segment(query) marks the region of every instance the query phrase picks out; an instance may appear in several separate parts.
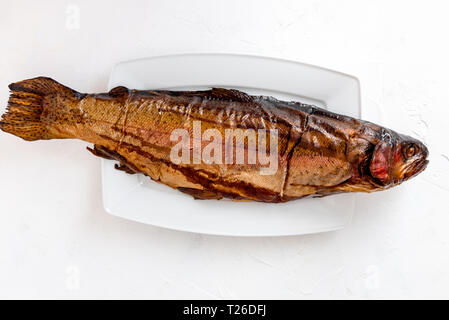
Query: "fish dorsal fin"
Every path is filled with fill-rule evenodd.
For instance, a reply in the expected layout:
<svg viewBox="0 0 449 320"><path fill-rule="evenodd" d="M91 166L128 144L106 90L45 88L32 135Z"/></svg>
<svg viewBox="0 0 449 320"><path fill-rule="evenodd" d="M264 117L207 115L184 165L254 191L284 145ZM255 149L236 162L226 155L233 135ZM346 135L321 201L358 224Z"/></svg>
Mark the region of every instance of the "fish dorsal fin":
<svg viewBox="0 0 449 320"><path fill-rule="evenodd" d="M251 96L241 91L233 89L217 88L212 88L209 92L211 97L219 100L223 100L239 102L251 102L252 100Z"/></svg>
<svg viewBox="0 0 449 320"><path fill-rule="evenodd" d="M252 102L253 98L247 94L241 91L235 89L215 88L210 89L212 90L200 91L147 91L148 92L158 93L161 94L165 94L172 97L198 97L206 99L227 101L240 102L244 103L247 102Z"/></svg>
<svg viewBox="0 0 449 320"><path fill-rule="evenodd" d="M122 86L118 86L110 90L108 94L113 97L115 98L122 97L126 96L128 93L128 89L126 87Z"/></svg>

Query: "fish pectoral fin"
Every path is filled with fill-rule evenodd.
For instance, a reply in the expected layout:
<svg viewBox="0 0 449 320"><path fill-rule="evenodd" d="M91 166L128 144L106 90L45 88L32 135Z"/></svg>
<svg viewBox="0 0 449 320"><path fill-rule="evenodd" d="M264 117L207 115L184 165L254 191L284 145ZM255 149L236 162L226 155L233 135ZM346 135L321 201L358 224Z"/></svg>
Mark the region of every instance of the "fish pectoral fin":
<svg viewBox="0 0 449 320"><path fill-rule="evenodd" d="M182 192L190 195L194 197L195 200L207 200L214 199L219 200L223 198L224 197L220 194L213 191L196 189L192 188L179 187L178 190Z"/></svg>

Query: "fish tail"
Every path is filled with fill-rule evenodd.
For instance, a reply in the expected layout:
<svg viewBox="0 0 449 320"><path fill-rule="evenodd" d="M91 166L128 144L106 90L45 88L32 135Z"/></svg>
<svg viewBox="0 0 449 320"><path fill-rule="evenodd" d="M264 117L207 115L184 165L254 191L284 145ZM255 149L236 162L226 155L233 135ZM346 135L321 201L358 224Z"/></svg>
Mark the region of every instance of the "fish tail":
<svg viewBox="0 0 449 320"><path fill-rule="evenodd" d="M28 141L41 140L59 138L51 134L47 129L46 123L42 121L42 115L49 106L56 103L58 99L51 99L52 96L56 97L57 95L76 96L77 92L60 84L51 78L43 77L39 77L10 84L9 89L11 91L7 106L6 111L2 116L0 122L0 129Z"/></svg>

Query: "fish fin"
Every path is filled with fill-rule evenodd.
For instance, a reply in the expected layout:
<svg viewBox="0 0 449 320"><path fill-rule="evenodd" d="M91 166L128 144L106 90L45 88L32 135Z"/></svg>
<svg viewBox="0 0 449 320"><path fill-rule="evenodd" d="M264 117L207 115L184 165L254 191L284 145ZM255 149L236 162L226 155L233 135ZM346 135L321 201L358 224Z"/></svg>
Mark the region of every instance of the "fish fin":
<svg viewBox="0 0 449 320"><path fill-rule="evenodd" d="M131 163L126 160L126 158L121 155L117 152L109 149L100 145L99 145L94 144L94 148L86 147L87 150L96 156L106 159L111 160L115 160L119 162L119 164L115 164L115 169L126 172L126 173L131 174L139 173L140 171Z"/></svg>
<svg viewBox="0 0 449 320"><path fill-rule="evenodd" d="M116 160L116 156L115 158L111 153L111 151L103 147L98 145L94 145L94 148L86 147L86 149L94 155L108 160Z"/></svg>
<svg viewBox="0 0 449 320"><path fill-rule="evenodd" d="M42 77L39 77L10 84L9 88L11 91L6 111L2 116L0 123L0 130L7 132L29 141L55 138L48 133L45 125L41 120L41 116L45 108L45 97L48 95L60 94L71 95L80 95L75 91L62 85L50 78Z"/></svg>
<svg viewBox="0 0 449 320"><path fill-rule="evenodd" d="M243 102L243 103L252 101L252 97L245 93L241 91L233 89L217 88L213 88L209 91L212 98L215 98L221 100L226 100L238 102Z"/></svg>
<svg viewBox="0 0 449 320"><path fill-rule="evenodd" d="M220 194L212 191L207 190L203 190L191 188L179 187L178 190L182 192L190 195L193 196L195 200L207 200L214 199L219 200L223 198L224 197Z"/></svg>
<svg viewBox="0 0 449 320"><path fill-rule="evenodd" d="M119 86L114 88L109 91L109 95L115 98L123 97L127 96L129 91L128 88L127 88L123 86Z"/></svg>
<svg viewBox="0 0 449 320"><path fill-rule="evenodd" d="M201 91L146 91L147 93L152 94L166 94L170 96L177 97L181 96L190 97L199 97L209 99L228 101L240 102L244 103L253 101L253 97L241 91L233 89L217 88L212 88L211 90Z"/></svg>
<svg viewBox="0 0 449 320"><path fill-rule="evenodd" d="M137 172L129 166L130 165L119 163L121 164L115 164L114 167L117 170L122 171L129 174L136 174Z"/></svg>

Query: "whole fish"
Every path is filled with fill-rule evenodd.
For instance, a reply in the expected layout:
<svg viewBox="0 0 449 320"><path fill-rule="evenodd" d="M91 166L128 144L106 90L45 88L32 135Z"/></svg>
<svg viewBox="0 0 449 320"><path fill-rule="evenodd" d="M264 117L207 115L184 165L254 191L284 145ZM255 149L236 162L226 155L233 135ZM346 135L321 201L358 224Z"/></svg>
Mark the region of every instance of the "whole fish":
<svg viewBox="0 0 449 320"><path fill-rule="evenodd" d="M425 145L417 140L372 123L333 113L317 107L297 102L286 102L263 96L251 96L237 90L219 88L203 91L130 90L124 87L117 87L107 93L87 94L76 92L45 76L13 83L9 86L11 93L6 111L0 123L0 129L29 141L37 140L74 138L93 143L94 147L89 149L94 155L118 161L116 168L129 173L143 173L155 181L177 189L198 199L220 199L225 197L237 200L251 200L267 202L283 202L308 196L321 196L344 192L369 192L387 189L397 185L423 171L428 163L428 151Z"/></svg>

